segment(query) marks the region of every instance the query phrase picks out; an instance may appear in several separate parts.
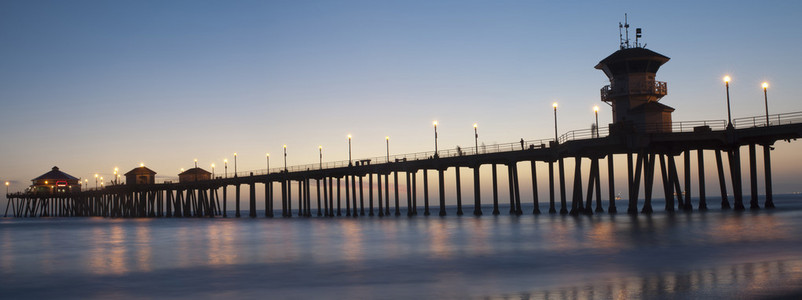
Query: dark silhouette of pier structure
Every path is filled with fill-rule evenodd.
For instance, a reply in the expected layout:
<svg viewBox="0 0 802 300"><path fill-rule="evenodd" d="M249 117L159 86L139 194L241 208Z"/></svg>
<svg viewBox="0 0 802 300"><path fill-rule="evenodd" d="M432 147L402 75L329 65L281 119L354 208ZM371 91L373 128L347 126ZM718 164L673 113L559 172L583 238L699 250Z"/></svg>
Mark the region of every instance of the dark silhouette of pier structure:
<svg viewBox="0 0 802 300"><path fill-rule="evenodd" d="M788 113L724 120L676 122L671 119L672 108L658 102L667 92L667 83L655 80L656 72L669 58L640 46L638 40L632 48L627 39L618 50L595 66L606 73L611 84L601 89L601 100L612 106L614 122L607 127L571 131L557 137L555 104L555 138L548 139L417 153L350 161L333 162L238 173L210 179L185 182L144 183L107 186L101 189L67 193L7 193L13 216L196 217L227 216L228 188L235 188L235 216L240 218L242 186L248 186L248 216L257 217L256 184L265 184L265 217L274 217L274 188L279 188L281 216L397 216L401 214L399 178L405 178L406 215L430 215L432 205L437 205L440 217L450 213L462 216L464 206L460 176L466 171L473 174L473 215L484 215L480 190L480 168L492 168L492 214L499 215L498 166L506 166L508 182L510 214L523 215L521 201L533 201L533 214L540 214L540 201L548 201L548 213L574 214L617 213L614 155L626 156L628 202L626 213L653 213L652 199L656 172L661 177L666 211L708 210L705 187L704 152L714 152L723 209L745 210L740 151L748 150L749 208L759 210L758 190L757 149L762 146L765 184L765 197L762 207L773 209L770 152L776 141L792 141L802 136L802 112ZM518 165L529 162L531 169L532 199L521 200ZM537 170L539 164L548 164L548 200L539 199ZM445 180L455 180L456 212L447 212ZM600 165L607 162L608 196L601 196ZM437 176L436 204L430 202L429 176ZM565 160L574 160L573 183L566 183ZM423 183L422 208L418 201L417 174L422 173ZM684 175L681 182L676 157L682 157ZM691 168L692 152L697 157L697 171ZM445 171L454 169L455 178L445 178ZM582 164L590 164L589 172L583 175ZM692 203L691 194L698 194L698 203ZM642 202L639 196L641 184L644 188ZM724 163L730 164L726 174ZM726 185L728 175L732 185Z"/></svg>

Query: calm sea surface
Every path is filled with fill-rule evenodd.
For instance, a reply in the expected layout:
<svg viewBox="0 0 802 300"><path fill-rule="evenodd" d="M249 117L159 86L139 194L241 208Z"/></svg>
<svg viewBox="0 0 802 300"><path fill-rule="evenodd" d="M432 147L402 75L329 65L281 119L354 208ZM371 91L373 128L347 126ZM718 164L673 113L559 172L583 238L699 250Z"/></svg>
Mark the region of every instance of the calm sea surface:
<svg viewBox="0 0 802 300"><path fill-rule="evenodd" d="M193 219L189 218L135 219L81 218L0 219L0 299L74 298L79 299L140 298L191 298L212 299L259 298L392 299L396 298L601 299L747 299L802 298L802 195L778 195L776 201L777 209L738 213L716 209L718 200L709 200L714 209L704 212L666 214L662 210L662 203L655 202L656 214L631 217L625 214L571 217L555 215L492 216L488 206L483 217L455 216L453 208L445 218L435 216L395 217L256 219ZM622 201L617 206L626 210L626 204ZM532 212L531 204L523 211Z"/></svg>

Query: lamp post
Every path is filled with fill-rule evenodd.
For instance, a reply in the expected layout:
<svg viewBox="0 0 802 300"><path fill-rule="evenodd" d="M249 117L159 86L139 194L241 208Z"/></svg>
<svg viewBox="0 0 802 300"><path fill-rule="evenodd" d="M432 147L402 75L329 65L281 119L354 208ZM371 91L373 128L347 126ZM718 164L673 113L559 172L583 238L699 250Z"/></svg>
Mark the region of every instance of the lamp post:
<svg viewBox="0 0 802 300"><path fill-rule="evenodd" d="M6 189L6 193L8 196L9 190L9 188L10 182L6 181L5 183Z"/></svg>
<svg viewBox="0 0 802 300"><path fill-rule="evenodd" d="M214 177L215 171L215 164L213 163L211 163L212 177L212 179L216 178Z"/></svg>
<svg viewBox="0 0 802 300"><path fill-rule="evenodd" d="M284 153L284 161L285 173L287 170L287 145L285 144L283 145Z"/></svg>
<svg viewBox="0 0 802 300"><path fill-rule="evenodd" d="M94 175L96 183L95 189L96 188L97 190L98 186L98 180L99 176L97 173Z"/></svg>
<svg viewBox="0 0 802 300"><path fill-rule="evenodd" d="M731 80L730 76L725 76L723 79L724 83L725 81L726 95L727 105L728 119L728 123L727 127L732 129L731 110L730 104L729 87L729 81Z"/></svg>
<svg viewBox="0 0 802 300"><path fill-rule="evenodd" d="M237 177L238 176L237 171L237 154L235 151L234 156L235 164L234 168L235 166L235 172L234 177Z"/></svg>
<svg viewBox="0 0 802 300"><path fill-rule="evenodd" d="M195 161L194 162L195 168L197 168L197 162L198 162L197 158L193 160Z"/></svg>
<svg viewBox="0 0 802 300"><path fill-rule="evenodd" d="M228 163L227 159L224 159L224 178L227 178L227 161Z"/></svg>
<svg viewBox="0 0 802 300"><path fill-rule="evenodd" d="M85 185L84 183L84 188L88 189L88 179L84 179Z"/></svg>
<svg viewBox="0 0 802 300"><path fill-rule="evenodd" d="M475 153L477 154L479 153L478 146L478 123L474 123L473 125L475 136Z"/></svg>
<svg viewBox="0 0 802 300"><path fill-rule="evenodd" d="M766 115L766 126L769 126L769 117L767 99L767 93L768 83L763 81L762 86L764 93L764 100Z"/></svg>
<svg viewBox="0 0 802 300"><path fill-rule="evenodd" d="M437 130L438 121L433 121L434 131L434 136L435 152L434 156L437 157L438 157L438 148L437 137L438 139Z"/></svg>
<svg viewBox="0 0 802 300"><path fill-rule="evenodd" d="M323 170L322 169L322 145L319 145L319 169Z"/></svg>
<svg viewBox="0 0 802 300"><path fill-rule="evenodd" d="M386 157L388 164L389 162L389 136L387 136L385 137L386 141Z"/></svg>
<svg viewBox="0 0 802 300"><path fill-rule="evenodd" d="M349 162L349 166L353 165L352 164L352 154L351 145L352 135L350 134L349 133L347 137L348 139L348 150Z"/></svg>
<svg viewBox="0 0 802 300"><path fill-rule="evenodd" d="M599 108L598 106L594 106L593 109L595 116L595 124L596 138L600 137L599 136L599 129L598 114Z"/></svg>
<svg viewBox="0 0 802 300"><path fill-rule="evenodd" d="M116 166L114 169L114 182L115 180L114 184L119 184L118 169Z"/></svg>
<svg viewBox="0 0 802 300"><path fill-rule="evenodd" d="M558 103L556 102L553 103L554 119L554 128L555 144L558 143L558 139L557 122L557 111Z"/></svg>
<svg viewBox="0 0 802 300"><path fill-rule="evenodd" d="M269 160L270 156L269 153L266 153L266 163L267 171L266 171L268 175L270 173L269 168L270 170L269 165Z"/></svg>

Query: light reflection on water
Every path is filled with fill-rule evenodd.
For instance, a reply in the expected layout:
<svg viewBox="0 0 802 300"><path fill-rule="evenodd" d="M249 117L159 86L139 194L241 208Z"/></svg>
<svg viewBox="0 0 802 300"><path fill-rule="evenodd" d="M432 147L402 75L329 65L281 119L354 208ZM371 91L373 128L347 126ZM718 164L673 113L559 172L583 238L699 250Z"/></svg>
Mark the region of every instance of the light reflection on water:
<svg viewBox="0 0 802 300"><path fill-rule="evenodd" d="M427 217L275 219L106 219L100 218L0 219L0 294L15 297L146 298L260 298L267 293L281 298L495 298L567 299L700 298L761 297L802 291L802 205L794 198L777 198L779 209L740 213L719 211L631 216L623 214L574 217L544 214L539 216ZM197 290L197 285L206 283L209 289Z"/></svg>

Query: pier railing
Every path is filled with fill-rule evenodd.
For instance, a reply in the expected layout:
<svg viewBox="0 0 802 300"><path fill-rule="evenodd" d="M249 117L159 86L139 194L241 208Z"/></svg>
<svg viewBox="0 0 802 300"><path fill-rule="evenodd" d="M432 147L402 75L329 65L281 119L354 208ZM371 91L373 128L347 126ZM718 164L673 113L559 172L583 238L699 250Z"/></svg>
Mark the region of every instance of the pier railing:
<svg viewBox="0 0 802 300"><path fill-rule="evenodd" d="M223 178L242 177L254 175L263 175L273 173L307 171L384 163L388 163L412 161L473 155L548 148L553 139L548 139L526 140L516 142L453 148L444 150L380 156L370 158L339 161L288 166L285 170L284 166L267 169L251 170L234 173L215 172L214 178ZM670 132L693 132L697 127L706 126L713 130L725 130L727 125L726 120L700 120L698 121L682 121L669 124L638 124L635 129L639 131L660 128L652 131L668 131L666 127L670 127ZM568 131L557 138L560 144L572 141L605 137L609 135L609 127L602 127L597 130L593 128ZM802 112L788 113L769 115L769 126L797 123L802 123ZM733 124L736 129L766 126L766 115L750 117L738 118L733 120ZM174 177L157 178L157 183L173 183L179 181Z"/></svg>
<svg viewBox="0 0 802 300"><path fill-rule="evenodd" d="M733 119L733 127L738 128L767 127L767 120L768 119L768 126L785 125L785 124L802 123L802 112L790 112L792 113L787 113L768 115L768 118L766 115L749 117L739 118Z"/></svg>
<svg viewBox="0 0 802 300"><path fill-rule="evenodd" d="M553 139L539 139L537 140L526 140L517 142L488 145L480 145L478 147L460 147L451 149L447 149L436 151L431 151L375 157L364 159L355 159L350 162L348 160L340 161L317 163L289 166L285 170L284 166L267 169L251 170L234 173L232 172L227 174L219 173L215 173L215 177L221 177L225 178L249 176L254 175L264 175L269 173L290 172L308 171L326 169L341 168L351 166L369 165L379 163L388 163L413 161L437 158L443 158L504 152L528 149L536 149L547 148Z"/></svg>

